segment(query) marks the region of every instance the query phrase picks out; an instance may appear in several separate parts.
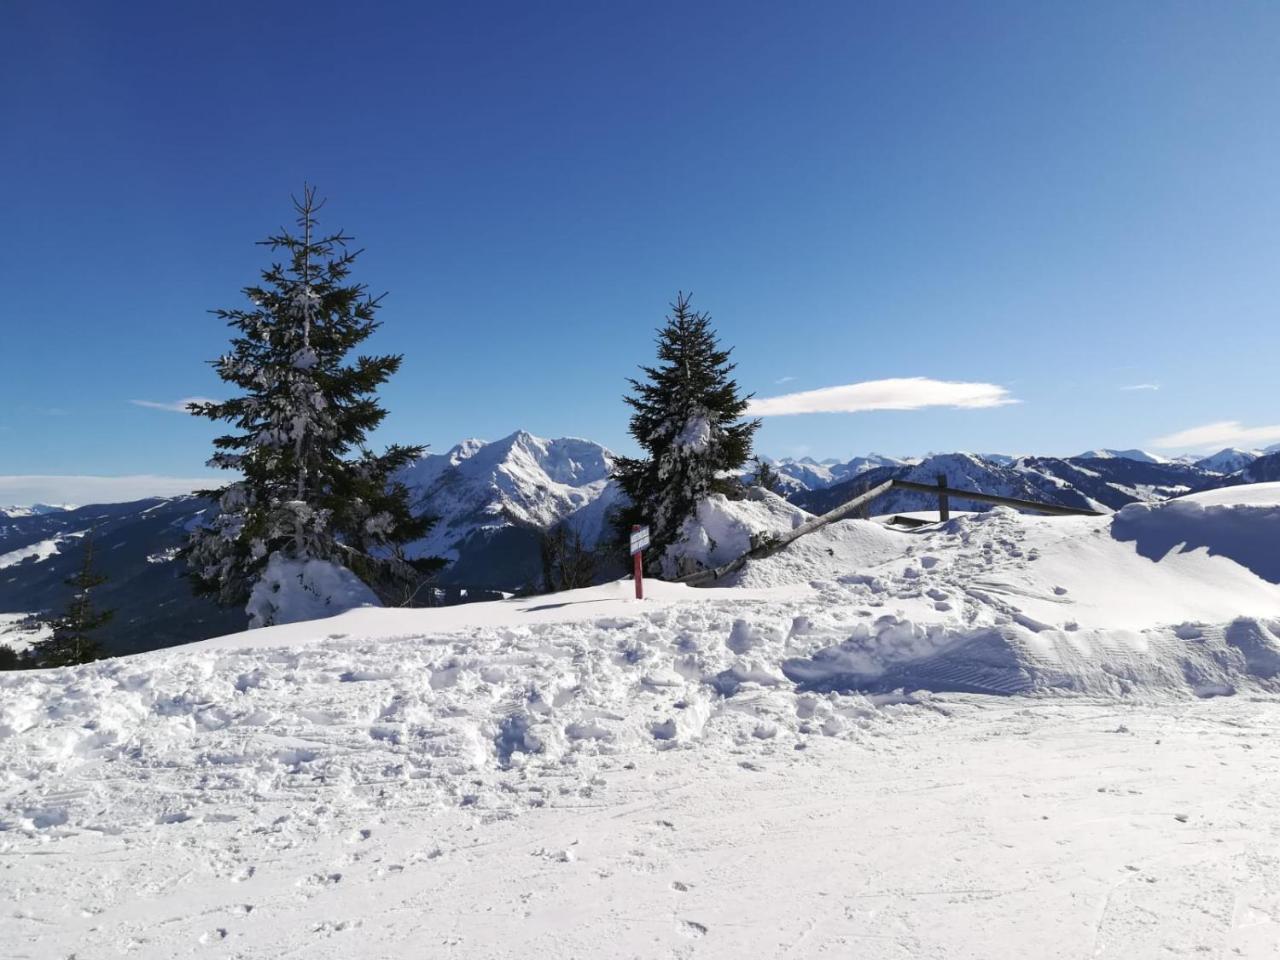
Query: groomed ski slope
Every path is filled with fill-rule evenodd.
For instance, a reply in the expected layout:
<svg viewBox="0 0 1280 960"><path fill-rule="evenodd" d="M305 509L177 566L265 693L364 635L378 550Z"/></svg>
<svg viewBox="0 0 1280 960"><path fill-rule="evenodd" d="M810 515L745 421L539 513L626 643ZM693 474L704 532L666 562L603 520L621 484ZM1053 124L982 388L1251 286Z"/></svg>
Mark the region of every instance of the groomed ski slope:
<svg viewBox="0 0 1280 960"><path fill-rule="evenodd" d="M1280 672L1280 593L1257 531L1280 531L1280 484L1092 518L1034 519L999 510L908 533L850 520L742 570L735 584L706 591L650 582L650 600L635 602L626 583L525 600L421 611L367 609L80 668L0 675L0 956L24 957L741 956L993 957L1272 956L1280 940L1280 803L1275 794Z"/></svg>

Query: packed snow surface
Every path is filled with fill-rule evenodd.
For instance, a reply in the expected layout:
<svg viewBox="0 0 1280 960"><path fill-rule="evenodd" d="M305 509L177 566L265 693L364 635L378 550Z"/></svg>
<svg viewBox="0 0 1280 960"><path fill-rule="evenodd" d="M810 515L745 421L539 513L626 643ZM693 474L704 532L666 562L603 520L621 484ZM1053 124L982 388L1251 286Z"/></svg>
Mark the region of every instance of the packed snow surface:
<svg viewBox="0 0 1280 960"><path fill-rule="evenodd" d="M1040 957L1273 956L1280 941L1279 740L1273 735L1280 698L1280 586L1259 574L1253 559L1198 543L1276 493L1250 490L1143 512L1135 523L1182 529L1185 548L1145 552L1118 517L1030 519L1001 509L907 532L845 520L737 573L734 583L704 590L651 582L641 602L626 582L550 596L430 610L363 610L80 667L0 676L0 956L465 957L693 956Z"/></svg>

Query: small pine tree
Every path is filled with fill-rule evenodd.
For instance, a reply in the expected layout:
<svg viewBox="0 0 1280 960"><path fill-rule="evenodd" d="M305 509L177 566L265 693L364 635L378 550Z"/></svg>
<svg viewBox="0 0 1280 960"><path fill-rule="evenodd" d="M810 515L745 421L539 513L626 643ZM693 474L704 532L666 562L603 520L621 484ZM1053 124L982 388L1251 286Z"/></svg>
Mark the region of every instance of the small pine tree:
<svg viewBox="0 0 1280 960"><path fill-rule="evenodd" d="M0 671L7 671L23 669L27 664L21 654L8 645L0 644Z"/></svg>
<svg viewBox="0 0 1280 960"><path fill-rule="evenodd" d="M403 546L424 537L436 519L414 510L407 487L394 480L397 471L420 456L424 447L393 445L379 456L364 447L365 438L386 416L374 393L401 366L401 355L358 356L350 363L347 355L377 329L376 313L382 297L371 297L363 284L345 282L360 251L348 250L349 237L340 232L317 237L315 189L308 186L295 204L300 237L283 230L261 243L287 255L288 264L275 263L262 272L263 284L244 289L253 309L215 310L235 331L230 352L211 363L221 378L242 392L231 400L190 404L192 414L231 424L237 431L217 438L209 466L241 472L243 479L201 494L218 501L218 515L194 532L185 554L196 589L228 605L244 604L273 555L296 561L321 560L349 569L385 600L397 600L416 592L405 585L423 580L444 564L437 558L408 559Z"/></svg>
<svg viewBox="0 0 1280 960"><path fill-rule="evenodd" d="M90 536L86 534L80 571L65 581L74 591L72 598L63 614L48 621L53 631L50 637L33 645L31 658L41 667L56 667L80 664L103 658L104 652L94 633L112 619L114 611L95 608L91 596L91 590L107 581L107 577L94 570L94 545Z"/></svg>
<svg viewBox="0 0 1280 960"><path fill-rule="evenodd" d="M758 456L753 459L753 480L755 485L774 493L779 493L781 482L780 475L767 460Z"/></svg>
<svg viewBox="0 0 1280 960"><path fill-rule="evenodd" d="M618 458L614 473L631 504L616 514L617 538L624 538L634 522L648 525L651 530L650 564L657 563L665 576L679 574L678 562L668 555L681 539L684 522L695 514L698 503L712 493L735 493L739 484L733 479L750 457L752 437L761 422L743 419L750 397L741 395L731 375L730 349L721 349L707 313L691 310L690 298L681 291L657 337L658 366L641 368L646 380L629 379L634 393L624 398L633 411L629 431L648 456L640 458Z"/></svg>

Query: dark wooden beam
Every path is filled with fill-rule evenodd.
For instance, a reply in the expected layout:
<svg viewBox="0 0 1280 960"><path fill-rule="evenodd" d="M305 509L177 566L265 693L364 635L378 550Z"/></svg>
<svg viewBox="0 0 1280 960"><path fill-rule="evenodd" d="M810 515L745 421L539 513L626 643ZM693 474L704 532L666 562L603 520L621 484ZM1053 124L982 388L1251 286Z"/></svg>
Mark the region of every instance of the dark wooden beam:
<svg viewBox="0 0 1280 960"><path fill-rule="evenodd" d="M901 480L893 480L894 487L937 495L945 495L949 498L1002 505L1053 515L1071 515L1094 516L1102 515L1099 511L982 493Z"/></svg>

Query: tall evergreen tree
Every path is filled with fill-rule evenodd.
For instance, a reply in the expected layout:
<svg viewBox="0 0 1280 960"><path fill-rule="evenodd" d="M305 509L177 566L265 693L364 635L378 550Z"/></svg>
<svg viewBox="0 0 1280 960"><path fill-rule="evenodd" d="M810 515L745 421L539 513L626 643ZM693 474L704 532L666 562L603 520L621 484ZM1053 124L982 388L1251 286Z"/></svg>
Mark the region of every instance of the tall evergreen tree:
<svg viewBox="0 0 1280 960"><path fill-rule="evenodd" d="M707 313L692 310L689 297L681 291L657 337L658 365L641 367L645 380L629 379L633 392L624 399L633 410L629 431L648 456L640 458L618 458L614 473L631 504L615 516L620 537L636 522L651 526L650 564L658 563L664 576L681 574L678 550L684 523L695 514L698 502L715 492L733 493L737 485L733 477L748 460L759 420L743 420L750 396L742 396L731 374L735 365L729 361L731 350L721 348Z"/></svg>
<svg viewBox="0 0 1280 960"><path fill-rule="evenodd" d="M374 393L400 367L402 356L347 356L380 326L375 317L381 299L347 278L360 251L347 249L350 238L341 232L318 235L316 215L321 206L312 187L305 187L301 200L294 199L299 236L284 230L260 243L286 256L262 272L262 283L244 289L252 308L214 311L234 329L231 351L211 363L221 378L241 392L228 401L191 403L192 414L231 424L234 432L217 438L209 466L241 472L243 479L202 494L218 500L218 515L194 532L187 549L188 566L197 590L230 605L245 603L273 556L289 561L324 561L349 570L384 598L403 597L405 583L427 577L444 563L436 558L408 559L403 546L424 536L436 519L415 511L406 487L394 479L398 470L420 456L424 447L393 445L380 455L364 447L366 435L386 417Z"/></svg>
<svg viewBox="0 0 1280 960"><path fill-rule="evenodd" d="M33 645L32 658L40 667L53 667L75 665L99 659L104 656L104 651L95 636L95 632L111 620L114 611L95 608L90 592L108 579L94 570L94 545L90 534L85 536L81 569L65 581L74 591L65 612L49 621L53 632L50 637Z"/></svg>

